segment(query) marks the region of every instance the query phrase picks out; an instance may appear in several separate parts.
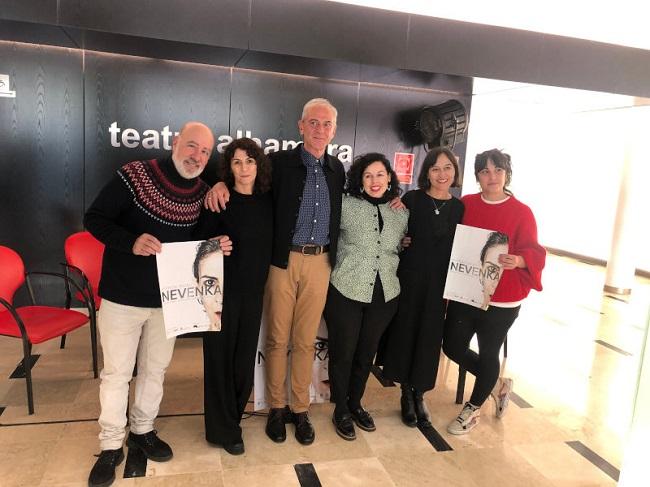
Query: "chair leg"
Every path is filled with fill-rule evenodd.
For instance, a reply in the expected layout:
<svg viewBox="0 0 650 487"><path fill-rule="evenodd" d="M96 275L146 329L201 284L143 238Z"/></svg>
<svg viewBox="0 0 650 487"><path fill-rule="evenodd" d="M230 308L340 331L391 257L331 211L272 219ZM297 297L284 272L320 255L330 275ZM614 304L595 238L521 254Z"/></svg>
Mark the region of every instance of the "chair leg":
<svg viewBox="0 0 650 487"><path fill-rule="evenodd" d="M27 390L28 408L28 412L30 415L34 414L33 387L32 389L31 363L31 352L32 348L31 343L28 342L27 339L23 338L23 353L24 351L23 365L25 372L26 386Z"/></svg>
<svg viewBox="0 0 650 487"><path fill-rule="evenodd" d="M504 354L504 358L507 358L508 354L508 340L507 335L506 335L503 346Z"/></svg>
<svg viewBox="0 0 650 487"><path fill-rule="evenodd" d="M93 369L94 378L98 378L98 370L97 347L97 335L96 318L96 314L94 310L93 311L90 320L91 349L92 353Z"/></svg>
<svg viewBox="0 0 650 487"><path fill-rule="evenodd" d="M61 336L60 349L64 349L65 348L66 338L66 334L65 334Z"/></svg>
<svg viewBox="0 0 650 487"><path fill-rule="evenodd" d="M456 400L455 399L456 404L463 404L463 400L465 384L466 376L466 370L459 366L458 381L457 383Z"/></svg>

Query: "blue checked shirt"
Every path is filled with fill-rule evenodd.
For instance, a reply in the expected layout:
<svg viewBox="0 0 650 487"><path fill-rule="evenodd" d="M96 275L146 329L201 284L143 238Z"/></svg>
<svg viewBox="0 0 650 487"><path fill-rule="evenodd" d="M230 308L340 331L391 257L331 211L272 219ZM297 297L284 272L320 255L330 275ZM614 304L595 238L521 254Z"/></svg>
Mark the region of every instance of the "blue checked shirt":
<svg viewBox="0 0 650 487"><path fill-rule="evenodd" d="M330 205L328 188L323 167L325 155L320 161L302 147L301 154L302 160L307 170L304 188L292 242L293 245L324 245L329 244Z"/></svg>

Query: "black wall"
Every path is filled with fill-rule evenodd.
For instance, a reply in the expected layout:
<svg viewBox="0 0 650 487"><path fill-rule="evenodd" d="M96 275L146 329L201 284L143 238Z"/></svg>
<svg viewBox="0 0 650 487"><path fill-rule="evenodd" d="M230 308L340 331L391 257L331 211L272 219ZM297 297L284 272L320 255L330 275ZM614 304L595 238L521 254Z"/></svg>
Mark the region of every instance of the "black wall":
<svg viewBox="0 0 650 487"><path fill-rule="evenodd" d="M387 83L374 83L182 62L4 41L0 43L0 72L10 75L17 98L0 98L0 195L0 244L17 249L30 269L55 270L63 258L63 243L67 235L82 229L83 213L100 189L123 163L135 159L156 157L165 153L160 133L166 125L172 133L188 120L201 120L211 127L217 137L236 134L238 130L249 131L264 144L267 139L300 140L297 124L304 103L312 97L327 97L339 110L336 144L351 146L355 155L369 151L383 152L392 160L394 152L414 152L416 156L416 175L424 155L422 147L411 147L402 140L397 122L401 111L440 103L452 98L460 100L470 112L471 80L466 78L364 66L365 75ZM61 301L62 290L41 280L37 285L49 301ZM132 148L126 146L120 136L129 128L138 133L140 141L128 137ZM153 146L152 130L158 134L159 148L144 148L142 139L148 136L148 145ZM466 148L463 142L455 148L463 163ZM109 129L114 122L121 134L111 134ZM279 69L287 64L284 57L274 68ZM207 170L214 171L214 159Z"/></svg>

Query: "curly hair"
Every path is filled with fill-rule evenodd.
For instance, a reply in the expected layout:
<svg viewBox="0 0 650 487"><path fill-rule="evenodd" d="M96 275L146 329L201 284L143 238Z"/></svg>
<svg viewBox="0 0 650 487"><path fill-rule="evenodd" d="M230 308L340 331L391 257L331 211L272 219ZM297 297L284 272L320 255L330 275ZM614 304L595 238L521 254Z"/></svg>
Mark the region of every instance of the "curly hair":
<svg viewBox="0 0 650 487"><path fill-rule="evenodd" d="M390 163L384 155L379 153L368 153L356 157L354 161L347 172L347 179L346 188L347 194L358 198L362 198L362 192L363 184L362 180L364 172L368 166L375 162L381 162L390 176L389 186L385 194L388 199L392 199L400 195L402 191L399 185L399 181L396 173L392 168Z"/></svg>
<svg viewBox="0 0 650 487"><path fill-rule="evenodd" d="M460 187L462 183L457 158L453 152L448 147L435 147L428 152L422 164L417 182L419 188L426 191L430 188L431 184L428 175L430 168L435 165L438 157L442 154L446 155L449 160L452 164L455 172L453 181L450 187Z"/></svg>
<svg viewBox="0 0 650 487"><path fill-rule="evenodd" d="M237 149L241 149L245 151L248 156L256 161L257 173L254 184L253 194L265 193L270 189L271 183L271 164L269 159L264 153L261 147L253 140L249 138L241 138L233 140L225 149L223 156L219 166L219 174L221 179L231 190L234 186L234 176L231 167L231 162Z"/></svg>
<svg viewBox="0 0 650 487"><path fill-rule="evenodd" d="M512 168L510 155L497 149L491 149L476 155L474 168L474 172L477 182L479 172L485 169L489 160L494 164L494 166L505 170L506 174L504 189L504 193L508 195L512 195L512 192L507 188L511 181L512 177Z"/></svg>

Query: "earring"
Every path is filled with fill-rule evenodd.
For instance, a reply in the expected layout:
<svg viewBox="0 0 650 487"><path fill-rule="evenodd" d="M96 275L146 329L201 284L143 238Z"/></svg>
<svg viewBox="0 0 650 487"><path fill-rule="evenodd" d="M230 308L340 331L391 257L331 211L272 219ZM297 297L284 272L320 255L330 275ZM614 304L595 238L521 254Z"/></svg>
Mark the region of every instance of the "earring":
<svg viewBox="0 0 650 487"><path fill-rule="evenodd" d="M360 193L364 193L364 189L362 185L360 188Z"/></svg>
<svg viewBox="0 0 650 487"><path fill-rule="evenodd" d="M391 186L390 182L387 187L387 191L390 191L392 186Z"/></svg>

